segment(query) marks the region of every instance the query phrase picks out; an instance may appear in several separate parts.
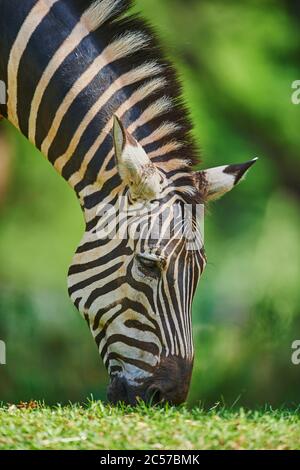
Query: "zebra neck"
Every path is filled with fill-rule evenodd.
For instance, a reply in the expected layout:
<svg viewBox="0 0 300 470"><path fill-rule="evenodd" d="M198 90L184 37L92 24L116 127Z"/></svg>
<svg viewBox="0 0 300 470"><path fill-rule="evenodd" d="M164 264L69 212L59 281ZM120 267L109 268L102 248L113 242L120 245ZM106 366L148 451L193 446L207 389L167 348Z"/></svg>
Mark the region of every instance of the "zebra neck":
<svg viewBox="0 0 300 470"><path fill-rule="evenodd" d="M190 125L185 108L180 100L180 91L175 73L160 53L152 34L141 21L128 17L124 19L118 17L127 10L129 0L16 0L1 0L0 28L3 39L0 44L0 73L7 85L8 97L7 106L1 111L49 160L75 191L88 210L99 200L103 199L120 185L114 159L112 132L112 116L117 113L128 130L143 147L153 162L163 169L169 178L173 178L173 173L189 167L195 159L195 151L190 138ZM182 183L178 178L176 185L184 184L191 185L190 181Z"/></svg>
<svg viewBox="0 0 300 470"><path fill-rule="evenodd" d="M107 99L101 97L115 78L115 74L111 67L106 65L105 57L101 55L101 47L95 45L89 27L80 20L77 15L70 14L63 2L55 0L39 1L24 1L25 6L15 12L22 18L15 19L14 24L18 24L18 30L10 39L10 30L11 22L7 20L13 13L15 0L4 2L4 13L1 20L9 49L7 60L6 75L8 98L6 110L6 116L49 160L57 170L80 195L85 192L85 188L89 185L89 194L94 184L98 189L105 179L100 173L109 163L111 172L106 177L114 173L112 156L111 122L107 122Z"/></svg>

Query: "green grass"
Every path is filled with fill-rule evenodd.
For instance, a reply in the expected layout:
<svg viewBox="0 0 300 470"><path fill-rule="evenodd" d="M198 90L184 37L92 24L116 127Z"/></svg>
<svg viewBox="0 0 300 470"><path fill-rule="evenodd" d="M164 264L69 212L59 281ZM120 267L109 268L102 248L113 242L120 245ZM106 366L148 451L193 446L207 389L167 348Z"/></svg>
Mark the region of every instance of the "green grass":
<svg viewBox="0 0 300 470"><path fill-rule="evenodd" d="M189 409L184 407L178 408L168 407L150 408L143 404L135 408L125 407L111 407L98 402L91 402L84 406L76 405L49 407L40 404L33 408L6 406L0 407L0 449L116 449L120 450L131 449L157 450L180 449L300 449L300 414L294 411L246 411L242 409L236 412L225 409L206 411L200 408Z"/></svg>

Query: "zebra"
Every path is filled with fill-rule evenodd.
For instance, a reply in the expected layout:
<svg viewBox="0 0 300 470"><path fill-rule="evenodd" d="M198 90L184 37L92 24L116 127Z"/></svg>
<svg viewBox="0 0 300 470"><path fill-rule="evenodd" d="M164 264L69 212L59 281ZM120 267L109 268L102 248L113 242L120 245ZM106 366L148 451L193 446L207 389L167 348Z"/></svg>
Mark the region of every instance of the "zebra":
<svg viewBox="0 0 300 470"><path fill-rule="evenodd" d="M167 60L151 27L139 15L131 14L131 0L4 0L0 0L0 78L7 88L7 103L0 106L0 114L7 119L38 148L77 194L85 222L85 231L68 272L68 291L72 301L87 323L109 374L108 399L112 404L122 402L133 405L142 400L153 403L167 402L176 405L185 401L189 390L194 357L191 312L192 302L198 282L206 264L203 236L197 220L197 207L222 196L237 184L256 160L195 171L194 166L199 164L198 149L191 134L192 124L182 96L180 81L172 63ZM185 207L191 208L187 223L183 215Z"/></svg>

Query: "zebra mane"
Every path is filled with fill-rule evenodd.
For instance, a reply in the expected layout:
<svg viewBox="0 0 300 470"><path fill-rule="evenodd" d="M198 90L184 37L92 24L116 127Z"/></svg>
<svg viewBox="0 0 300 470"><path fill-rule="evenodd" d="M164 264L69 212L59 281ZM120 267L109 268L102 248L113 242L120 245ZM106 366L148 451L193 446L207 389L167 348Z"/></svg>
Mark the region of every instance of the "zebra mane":
<svg viewBox="0 0 300 470"><path fill-rule="evenodd" d="M118 0L90 0L91 4L84 12L81 18L81 20L86 26L89 31L94 31L97 29L107 21L109 20L111 21L119 16L125 12L130 6L130 1Z"/></svg>
<svg viewBox="0 0 300 470"><path fill-rule="evenodd" d="M95 39L107 45L116 39L124 38L124 43L130 38L127 47L132 48L132 53L126 52L125 60L116 60L115 67L118 75L149 66L150 76L136 82L130 93L148 82L151 88L153 80L153 67L157 68L156 82L161 86L153 86L153 92L148 94L139 104L140 115L147 114L147 108L154 107L153 117L145 123L142 119L133 135L143 146L153 162L170 176L175 176L176 186L186 186L186 192L193 192L194 181L191 172L192 166L199 163L198 153L195 144L191 135L192 125L187 108L183 100L181 84L174 66L164 55L155 33L150 25L138 15L129 13L129 10L134 0L95 0L83 15L82 19L88 26L89 30L94 30ZM127 128L138 116L131 115L124 124ZM112 117L107 115L107 119Z"/></svg>

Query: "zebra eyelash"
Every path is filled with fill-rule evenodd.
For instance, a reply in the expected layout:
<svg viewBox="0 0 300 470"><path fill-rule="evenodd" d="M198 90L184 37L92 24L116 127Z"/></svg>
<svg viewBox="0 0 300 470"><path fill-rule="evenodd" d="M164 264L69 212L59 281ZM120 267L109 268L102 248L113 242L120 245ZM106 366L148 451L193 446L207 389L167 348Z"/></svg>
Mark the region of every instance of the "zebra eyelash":
<svg viewBox="0 0 300 470"><path fill-rule="evenodd" d="M166 265L166 261L163 257L159 257L154 255L148 254L141 254L141 253L136 255L136 257L138 261L143 273L146 274L151 273L152 275L156 274L159 275Z"/></svg>

